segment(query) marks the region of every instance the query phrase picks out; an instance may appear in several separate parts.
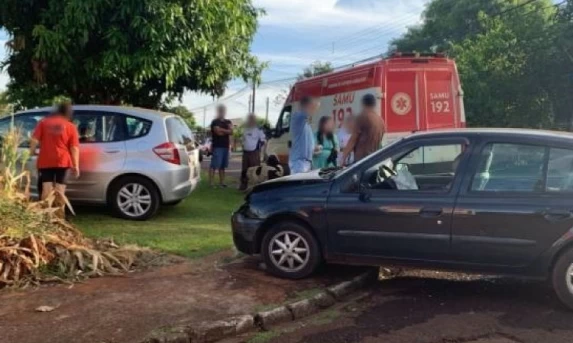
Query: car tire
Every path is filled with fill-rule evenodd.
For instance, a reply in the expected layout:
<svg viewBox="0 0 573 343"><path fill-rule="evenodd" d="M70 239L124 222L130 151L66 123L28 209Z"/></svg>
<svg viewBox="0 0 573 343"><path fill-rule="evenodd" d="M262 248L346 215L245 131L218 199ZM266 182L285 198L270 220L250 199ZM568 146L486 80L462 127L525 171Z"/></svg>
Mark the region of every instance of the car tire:
<svg viewBox="0 0 573 343"><path fill-rule="evenodd" d="M285 221L274 225L265 235L262 242L261 252L268 272L279 277L289 279L301 279L309 276L318 268L322 261L322 256L319 244L316 239L306 227L294 221ZM289 251L285 253L281 246L285 246ZM278 253L280 249L284 252L282 254Z"/></svg>
<svg viewBox="0 0 573 343"><path fill-rule="evenodd" d="M157 212L161 203L161 198L155 184L146 178L137 176L126 176L116 181L111 188L108 199L108 203L118 217L125 219L143 221L153 217Z"/></svg>
<svg viewBox="0 0 573 343"><path fill-rule="evenodd" d="M552 275L552 283L554 290L561 302L571 310L573 310L573 249L569 249L561 254L553 266Z"/></svg>

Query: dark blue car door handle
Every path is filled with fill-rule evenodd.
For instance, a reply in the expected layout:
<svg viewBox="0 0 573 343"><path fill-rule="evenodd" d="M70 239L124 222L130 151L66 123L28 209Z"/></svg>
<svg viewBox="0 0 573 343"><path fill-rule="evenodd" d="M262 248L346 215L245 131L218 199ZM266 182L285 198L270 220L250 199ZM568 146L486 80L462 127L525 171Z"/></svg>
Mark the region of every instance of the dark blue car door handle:
<svg viewBox="0 0 573 343"><path fill-rule="evenodd" d="M544 218L549 221L555 221L568 219L572 217L572 213L571 211L563 210L548 210L544 212Z"/></svg>
<svg viewBox="0 0 573 343"><path fill-rule="evenodd" d="M443 209L441 208L428 207L425 207L420 210L420 216L425 217L437 217L443 214Z"/></svg>

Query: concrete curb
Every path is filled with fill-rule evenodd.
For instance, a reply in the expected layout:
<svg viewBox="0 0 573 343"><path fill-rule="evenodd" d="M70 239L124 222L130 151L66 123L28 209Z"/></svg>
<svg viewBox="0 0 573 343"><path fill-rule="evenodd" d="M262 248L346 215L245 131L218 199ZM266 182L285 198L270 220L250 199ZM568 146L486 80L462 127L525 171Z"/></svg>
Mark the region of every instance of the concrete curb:
<svg viewBox="0 0 573 343"><path fill-rule="evenodd" d="M189 326L178 326L154 331L141 343L209 343L257 329L269 330L272 325L291 321L306 317L334 305L334 304L371 281L377 279L378 271L372 270L363 273L352 279L327 288L323 291L306 299L301 300L269 310L247 315L233 317L222 320L201 323Z"/></svg>

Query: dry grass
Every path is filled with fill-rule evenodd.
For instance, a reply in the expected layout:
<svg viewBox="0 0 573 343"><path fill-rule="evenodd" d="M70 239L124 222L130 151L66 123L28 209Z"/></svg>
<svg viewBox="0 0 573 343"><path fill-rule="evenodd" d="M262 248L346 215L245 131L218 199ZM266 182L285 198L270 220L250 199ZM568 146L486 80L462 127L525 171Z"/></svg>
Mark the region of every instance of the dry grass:
<svg viewBox="0 0 573 343"><path fill-rule="evenodd" d="M0 167L0 238L0 287L9 285L22 286L47 281L60 281L69 282L88 277L122 273L128 271L141 261L142 254L149 258L152 252L132 246L118 247L112 241L99 242L85 238L82 233L64 219L66 206L73 211L65 196L54 193L42 202L31 203L28 199L29 174L24 167L28 156L18 154L19 135L15 129L2 139Z"/></svg>

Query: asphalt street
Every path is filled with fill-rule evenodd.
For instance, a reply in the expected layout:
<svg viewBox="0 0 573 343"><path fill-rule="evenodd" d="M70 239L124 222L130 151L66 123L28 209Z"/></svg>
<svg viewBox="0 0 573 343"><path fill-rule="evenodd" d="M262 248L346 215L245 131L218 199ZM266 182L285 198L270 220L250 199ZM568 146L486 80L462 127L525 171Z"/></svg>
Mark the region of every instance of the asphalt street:
<svg viewBox="0 0 573 343"><path fill-rule="evenodd" d="M414 272L403 276L378 282L346 302L302 321L279 327L276 330L238 339L244 342L254 342L261 341L283 343L427 343L547 343L573 342L573 312L563 309L546 283L528 282L510 279L477 277L461 274L434 272Z"/></svg>

